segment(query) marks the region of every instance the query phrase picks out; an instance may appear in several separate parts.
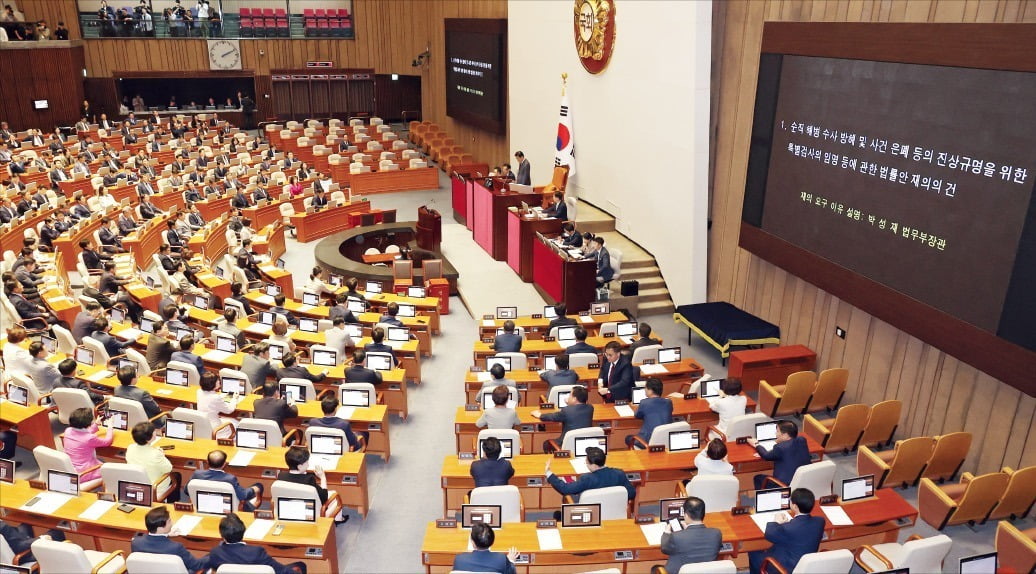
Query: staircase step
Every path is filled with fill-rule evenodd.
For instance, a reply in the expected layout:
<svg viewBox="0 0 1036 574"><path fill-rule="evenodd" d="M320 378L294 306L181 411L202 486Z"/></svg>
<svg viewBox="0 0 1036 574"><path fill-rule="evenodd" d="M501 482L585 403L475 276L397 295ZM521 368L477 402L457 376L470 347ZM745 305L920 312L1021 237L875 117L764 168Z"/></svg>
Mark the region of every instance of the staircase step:
<svg viewBox="0 0 1036 574"><path fill-rule="evenodd" d="M644 316L660 314L671 314L676 310L670 299L666 301L653 301L645 302L641 301L638 306L639 316Z"/></svg>
<svg viewBox="0 0 1036 574"><path fill-rule="evenodd" d="M641 288L639 291L639 300L641 304L653 301L671 301L668 290L664 288L659 288L645 289Z"/></svg>

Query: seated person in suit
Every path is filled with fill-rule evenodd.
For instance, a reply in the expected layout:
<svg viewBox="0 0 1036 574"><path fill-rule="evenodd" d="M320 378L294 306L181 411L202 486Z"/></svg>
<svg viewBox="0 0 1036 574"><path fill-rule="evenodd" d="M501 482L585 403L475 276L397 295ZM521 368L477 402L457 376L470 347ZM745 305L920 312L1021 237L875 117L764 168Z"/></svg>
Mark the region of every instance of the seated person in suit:
<svg viewBox="0 0 1036 574"><path fill-rule="evenodd" d="M283 435L285 433L284 420L298 417L298 407L281 396L279 385L275 382L267 381L262 386L262 398L254 401L254 418L272 420L277 422ZM322 502L326 501L326 497Z"/></svg>
<svg viewBox="0 0 1036 574"><path fill-rule="evenodd" d="M661 551L670 557L666 564L666 571L676 573L686 564L715 561L722 546L722 534L719 529L707 527L703 523L706 513L705 501L693 496L686 499L683 505L683 516L680 520L683 526L682 530L673 533L671 526L667 524L661 538Z"/></svg>
<svg viewBox="0 0 1036 574"><path fill-rule="evenodd" d="M660 379L651 376L645 383L646 397L638 404L635 416L643 421L640 431L635 435L628 435L625 440L627 447L643 448L640 444L634 442L634 437L639 436L645 443L649 441L654 430L657 426L672 423L673 402L668 398L662 396L663 390L663 385Z"/></svg>
<svg viewBox="0 0 1036 574"><path fill-rule="evenodd" d="M4 290L10 302L14 307L20 318L28 328L37 329L45 329L47 324L55 324L59 321L45 306L34 303L23 295L24 286L16 280L7 280L4 284Z"/></svg>
<svg viewBox="0 0 1036 574"><path fill-rule="evenodd" d="M383 381L381 372L364 367L364 363L366 358L366 352L362 349L356 349L353 353L352 365L344 371L345 382L359 382L370 383L376 385Z"/></svg>
<svg viewBox="0 0 1036 574"><path fill-rule="evenodd" d="M348 307L348 295L343 292L335 295L335 305L331 306L329 310L329 319L333 321L337 318L341 318L347 323L355 324L359 322L355 315Z"/></svg>
<svg viewBox="0 0 1036 574"><path fill-rule="evenodd" d="M103 345L110 358L123 354L123 349L131 346L134 341L122 341L110 334L111 326L107 318L103 316L101 316L94 320L94 330L90 336L95 339Z"/></svg>
<svg viewBox="0 0 1036 574"><path fill-rule="evenodd" d="M155 320L152 325L153 332L149 334L147 346L145 352L145 357L151 370L165 369L168 362L178 347L173 341L172 337L167 328L167 323L163 320Z"/></svg>
<svg viewBox="0 0 1036 574"><path fill-rule="evenodd" d="M475 523L471 530L471 538L473 551L459 554L454 559L452 570L457 571L504 574L515 574L516 570L514 563L518 555L518 549L512 546L506 555L502 553L489 551L495 540L495 535L491 526L483 523Z"/></svg>
<svg viewBox="0 0 1036 574"><path fill-rule="evenodd" d="M403 327L404 325L397 317L399 309L397 302L390 302L386 308L386 312L382 314L378 321L379 323L383 323L398 327Z"/></svg>
<svg viewBox="0 0 1036 574"><path fill-rule="evenodd" d="M507 406L507 403L510 396L510 387L503 385L499 385L492 390L492 399L494 406L483 410L481 417L475 423L478 428L501 429L509 429L521 424L515 409Z"/></svg>
<svg viewBox="0 0 1036 574"><path fill-rule="evenodd" d="M470 473L475 483L475 487L498 486L507 485L515 471L509 460L505 458L501 459L502 445L497 437L487 437L482 444L482 451L485 457L471 464Z"/></svg>
<svg viewBox="0 0 1036 574"><path fill-rule="evenodd" d="M288 324L298 327L299 322L298 318L294 317L284 306L286 299L285 295L282 293L278 293L274 298L275 306L270 308L271 312L281 315L287 320Z"/></svg>
<svg viewBox="0 0 1036 574"><path fill-rule="evenodd" d="M287 565L283 565L273 559L261 545L248 545L243 540L246 527L240 518L235 514L228 514L220 520L219 529L223 541L211 550L208 557L209 567L214 570L225 564L247 564L264 565L273 568L275 574L306 574L306 565L302 562L297 562Z"/></svg>
<svg viewBox="0 0 1036 574"><path fill-rule="evenodd" d="M587 490L617 486L623 486L627 491L629 500L633 500L636 495L636 491L623 470L614 468L606 467L606 454L602 449L595 447L587 447L586 452L586 462L589 473L580 475L575 482L567 483L551 471L551 457L546 457L545 474L551 486L560 494L575 496Z"/></svg>
<svg viewBox="0 0 1036 574"><path fill-rule="evenodd" d="M568 385L577 384L579 380L579 374L569 368L570 362L568 354L560 354L555 356L555 362L556 368L553 370L544 370L539 373L540 379L548 383L550 388L561 385Z"/></svg>
<svg viewBox="0 0 1036 574"><path fill-rule="evenodd" d="M249 381L249 386L253 389L261 388L269 378L275 376L276 370L270 360L269 343L262 341L251 346L251 354L245 355L240 371L248 377Z"/></svg>
<svg viewBox="0 0 1036 574"><path fill-rule="evenodd" d="M576 319L566 315L567 309L565 302L559 302L553 306L557 316L549 322L548 329L548 333L555 327L573 325L577 325L578 323Z"/></svg>
<svg viewBox="0 0 1036 574"><path fill-rule="evenodd" d="M319 210L328 206L328 200L323 185L318 182L314 182L314 195L311 202L311 206L316 210Z"/></svg>
<svg viewBox="0 0 1036 574"><path fill-rule="evenodd" d="M585 328L580 326L576 328L575 333L576 342L565 349L562 353L570 355L578 353L591 353L596 355L599 353L598 349L586 343L588 332Z"/></svg>
<svg viewBox="0 0 1036 574"><path fill-rule="evenodd" d="M324 416L319 418L311 418L308 423L311 428L317 428L321 427L338 429L344 432L349 445L349 451L358 451L361 447L355 433L353 432L349 421L339 417L335 414L340 404L338 398L333 394L328 394L321 401L321 410ZM363 433L366 438L366 433Z"/></svg>
<svg viewBox="0 0 1036 574"><path fill-rule="evenodd" d="M316 489L321 505L325 504L328 498L327 481L324 469L317 465L312 467L313 473L308 473L310 454L307 448L299 446L293 446L288 448L285 454L285 459L288 469L280 472L277 479L312 486ZM349 516L344 514L344 507L334 519L336 525L349 521Z"/></svg>
<svg viewBox="0 0 1036 574"><path fill-rule="evenodd" d="M253 315L254 311L248 301L244 294L244 286L241 282L236 282L231 285L231 298L240 303L244 308L246 315Z"/></svg>
<svg viewBox="0 0 1036 574"><path fill-rule="evenodd" d="M105 400L104 396L90 388L86 381L79 379L74 376L78 366L77 362L71 358L66 358L58 364L57 369L61 377L54 385L55 389L63 388L74 389L78 389L86 391L91 400L95 405L99 404Z"/></svg>
<svg viewBox="0 0 1036 574"><path fill-rule="evenodd" d="M768 550L749 552L750 573L758 574L765 559L769 557L774 559L788 572L792 572L805 554L817 552L824 533L825 523L824 517L810 515L815 503L814 493L804 488L798 488L791 492L790 514L784 513L779 514L774 522L768 522L764 533L766 540L773 544Z"/></svg>
<svg viewBox="0 0 1036 574"><path fill-rule="evenodd" d="M137 369L133 366L126 365L118 368L116 375L121 385L114 388L113 392L114 396L138 402L141 404L144 409L146 416L151 420L161 413L161 410L149 392L136 386L137 378ZM153 421L154 427L161 428L164 426L164 418L160 418Z"/></svg>
<svg viewBox="0 0 1036 574"><path fill-rule="evenodd" d="M393 365L398 365L399 361L394 352L392 347L383 343L385 335L385 330L381 327L375 327L371 333L372 342L365 345L364 350L370 352L389 353L392 357Z"/></svg>
<svg viewBox="0 0 1036 574"><path fill-rule="evenodd" d="M276 379L279 381L285 378L297 378L311 381L315 383L323 381L327 375L327 369L317 375L313 375L305 366L298 364L298 358L293 352L281 358L283 367L276 372Z"/></svg>
<svg viewBox="0 0 1036 574"><path fill-rule="evenodd" d="M798 435L798 428L793 421L784 420L779 422L776 443L770 451L759 445L757 440L753 438L748 438L748 443L757 451L761 459L774 462L773 477L784 484L790 484L797 469L801 466L810 464L811 458L806 439ZM768 476L759 474L754 477L755 486L756 490L766 488Z"/></svg>
<svg viewBox="0 0 1036 574"><path fill-rule="evenodd" d="M0 520L0 536L4 539L15 555L31 550L32 543L38 539L35 537L31 526L27 524L23 524L16 526ZM49 531L39 538L46 537L55 541L64 541L65 537L64 532L54 529ZM18 564L25 564L37 561L31 552L20 558Z"/></svg>
<svg viewBox="0 0 1036 574"><path fill-rule="evenodd" d="M594 407L588 403L588 393L585 387L575 385L567 400L567 407L558 409L552 412L544 413L537 409L531 412L532 416L543 421L562 423L562 435L555 441L558 445L562 444L566 433L572 430L591 427L593 423L593 415ZM554 451L549 440L544 442L544 451L549 453Z"/></svg>
<svg viewBox="0 0 1036 574"><path fill-rule="evenodd" d="M209 564L208 557L196 558L180 543L172 540L172 525L168 508L165 504L150 509L145 516L144 522L148 534L140 534L131 539L131 552L140 552L156 554L166 554L179 556L183 562L188 572L193 572L207 569Z"/></svg>
<svg viewBox="0 0 1036 574"><path fill-rule="evenodd" d="M723 440L718 438L711 439L707 446L696 455L695 460L695 466L697 470L697 475L718 475L733 476L733 467L727 460L728 450Z"/></svg>
<svg viewBox="0 0 1036 574"><path fill-rule="evenodd" d="M180 339L179 344L179 350L171 354L171 361L183 362L195 366L199 375L205 372L205 368L204 363L201 357L193 352L195 341L193 335L187 335Z"/></svg>
<svg viewBox="0 0 1036 574"><path fill-rule="evenodd" d="M505 320L503 327L504 333L496 335L493 345L493 349L497 352L520 352L523 341L523 337L515 332L516 327L514 321L510 320Z"/></svg>
<svg viewBox="0 0 1036 574"><path fill-rule="evenodd" d="M574 223L570 222L566 222L562 227L562 234L559 239L564 247L569 248L580 249L583 245L583 238L582 234L576 231Z"/></svg>
<svg viewBox="0 0 1036 574"><path fill-rule="evenodd" d="M631 356L635 349L646 346L655 345L660 345L661 341L650 336L652 333L652 328L647 322L639 322L638 329L639 338L635 340L630 344L629 349Z"/></svg>
<svg viewBox="0 0 1036 574"><path fill-rule="evenodd" d="M613 402L617 400L631 400L635 376L633 367L628 356L621 353L621 345L616 341L611 341L605 346L604 355L605 362L601 366L597 389L600 394L605 397L606 402Z"/></svg>
<svg viewBox="0 0 1036 574"><path fill-rule="evenodd" d="M552 217L563 221L568 219L567 208L564 199L564 193L560 191L555 191L553 194L553 203L543 212Z"/></svg>
<svg viewBox="0 0 1036 574"><path fill-rule="evenodd" d="M257 482L247 488L240 485L237 477L224 470L228 459L226 453L220 450L213 450L207 456L208 468L195 470L188 482L195 479L223 482L231 485L236 492L238 500L246 502L242 507L247 511L252 511L261 503L264 487L261 483Z"/></svg>
<svg viewBox="0 0 1036 574"><path fill-rule="evenodd" d="M332 320L332 327L324 331L325 339L325 345L337 351L339 365L344 361L346 350L355 347L355 341L345 329L346 319L343 315L338 315Z"/></svg>
<svg viewBox="0 0 1036 574"><path fill-rule="evenodd" d="M102 221L97 235L100 241L102 250L107 253L123 253L125 252L116 222L106 217L102 217Z"/></svg>

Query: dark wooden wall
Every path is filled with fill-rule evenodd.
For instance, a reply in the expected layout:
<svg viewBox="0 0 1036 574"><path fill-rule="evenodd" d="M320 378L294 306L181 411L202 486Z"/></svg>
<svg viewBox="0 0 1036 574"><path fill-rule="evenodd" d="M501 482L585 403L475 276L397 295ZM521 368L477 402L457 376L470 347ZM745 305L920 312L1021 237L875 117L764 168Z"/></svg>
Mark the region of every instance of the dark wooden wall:
<svg viewBox="0 0 1036 574"><path fill-rule="evenodd" d="M11 43L0 50L0 77L5 78L0 84L0 117L16 130L38 127L46 132L59 125L66 126L73 125L77 120L83 96L82 71L84 67L84 52L82 46L70 46L63 42L61 46L27 46L22 48L19 43ZM48 99L50 108L43 110L34 110L31 102L35 99Z"/></svg>

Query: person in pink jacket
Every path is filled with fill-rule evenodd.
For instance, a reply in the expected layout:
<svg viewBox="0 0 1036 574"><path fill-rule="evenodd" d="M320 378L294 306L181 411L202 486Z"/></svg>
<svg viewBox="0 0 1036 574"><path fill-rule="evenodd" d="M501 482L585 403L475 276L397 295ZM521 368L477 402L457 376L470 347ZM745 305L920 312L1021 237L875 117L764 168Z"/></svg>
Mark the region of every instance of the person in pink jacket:
<svg viewBox="0 0 1036 574"><path fill-rule="evenodd" d="M63 444L65 453L69 456L76 471L81 474L80 483L101 478L99 467L83 475L84 470L99 466L102 462L97 458L96 448L110 446L114 438L114 418L109 419L103 437L98 432L99 428L97 424L93 422L93 412L86 408L79 408L72 412L69 418L69 427L64 434Z"/></svg>

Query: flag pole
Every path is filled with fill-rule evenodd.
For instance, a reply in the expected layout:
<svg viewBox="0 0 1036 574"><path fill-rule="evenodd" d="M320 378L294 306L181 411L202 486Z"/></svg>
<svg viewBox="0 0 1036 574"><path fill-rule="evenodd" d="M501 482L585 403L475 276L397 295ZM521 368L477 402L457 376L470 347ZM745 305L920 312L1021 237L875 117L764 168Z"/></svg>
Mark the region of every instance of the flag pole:
<svg viewBox="0 0 1036 574"><path fill-rule="evenodd" d="M568 74L567 73L563 73L561 74L562 82L562 86L561 95L564 96L566 92L567 82L567 78Z"/></svg>

